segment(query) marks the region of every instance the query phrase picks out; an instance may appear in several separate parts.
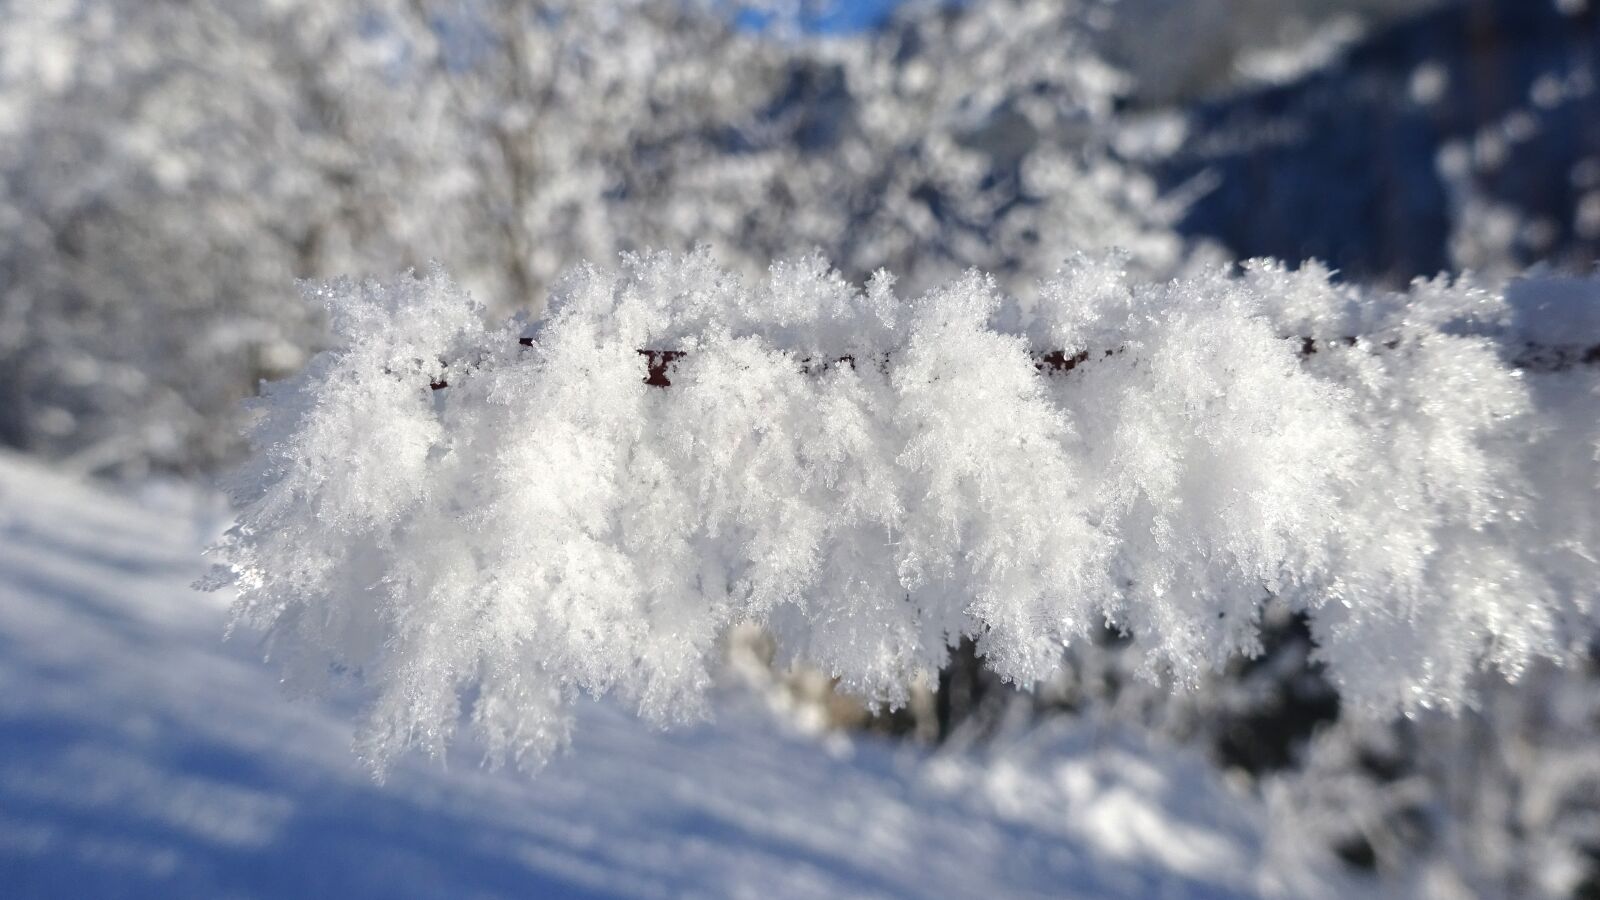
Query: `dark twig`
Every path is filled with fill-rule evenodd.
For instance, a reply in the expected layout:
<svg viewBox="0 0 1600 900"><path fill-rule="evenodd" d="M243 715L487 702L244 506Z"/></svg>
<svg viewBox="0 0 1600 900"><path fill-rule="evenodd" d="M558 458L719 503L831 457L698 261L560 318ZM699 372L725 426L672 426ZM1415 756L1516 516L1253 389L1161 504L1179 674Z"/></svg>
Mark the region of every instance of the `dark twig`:
<svg viewBox="0 0 1600 900"><path fill-rule="evenodd" d="M1534 372L1560 372L1580 366L1600 366L1600 345L1547 345L1528 342L1509 361L1514 368ZM688 355L688 351L665 349L639 349L637 353L645 358L644 384L663 388L671 386L669 374L675 364ZM1063 349L1033 353L1035 369L1049 375L1065 375L1091 359L1091 353L1085 350L1069 353ZM1336 339L1296 338L1300 343L1299 355L1303 358L1337 347L1353 347L1360 342L1355 336L1345 336ZM857 367L855 356L846 355L834 358L817 360L807 356L798 361L805 374L817 375L839 366ZM449 387L449 382L442 379L430 383L432 391ZM1399 341L1390 339L1381 343L1383 349L1392 350L1399 346ZM886 353L878 362L880 370L887 370L888 357ZM518 340L523 347L532 346L534 339L525 337ZM1120 353L1121 349L1103 351L1102 358Z"/></svg>

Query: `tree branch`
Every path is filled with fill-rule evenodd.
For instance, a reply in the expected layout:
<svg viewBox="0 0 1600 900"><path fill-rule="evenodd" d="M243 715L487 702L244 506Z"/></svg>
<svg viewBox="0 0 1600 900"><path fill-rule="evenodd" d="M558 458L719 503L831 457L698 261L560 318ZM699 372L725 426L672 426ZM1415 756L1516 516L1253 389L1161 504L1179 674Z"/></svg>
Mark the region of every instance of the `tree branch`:
<svg viewBox="0 0 1600 900"><path fill-rule="evenodd" d="M1565 371L1580 366L1600 366L1600 345L1552 345L1524 341L1522 349L1510 360L1511 367L1524 371L1544 373ZM668 349L639 349L637 353L646 358L644 384L663 388L671 386L669 375L672 366L688 355L688 351ZM1033 352L1034 367L1045 375L1064 375L1092 358L1088 350L1071 353L1063 350ZM1335 346L1353 347L1360 341L1356 336L1347 336L1330 340L1307 337L1289 338L1300 342L1299 356L1306 358ZM854 369L857 361L853 355L820 360L807 357L799 359L800 368L809 375L818 375L835 366L846 365ZM448 380L430 382L430 388L436 391L450 387ZM1399 346L1399 340L1387 340L1380 346L1391 351ZM1122 348L1102 351L1102 358L1121 353ZM532 346L534 339L525 337L518 340L523 347ZM880 371L887 367L886 356L878 362Z"/></svg>

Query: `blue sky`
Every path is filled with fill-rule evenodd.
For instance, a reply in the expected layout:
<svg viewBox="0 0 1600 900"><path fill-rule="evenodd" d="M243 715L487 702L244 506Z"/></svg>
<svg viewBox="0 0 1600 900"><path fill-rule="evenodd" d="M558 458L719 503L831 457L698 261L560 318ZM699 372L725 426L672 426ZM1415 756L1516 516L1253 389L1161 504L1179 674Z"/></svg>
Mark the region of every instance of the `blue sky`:
<svg viewBox="0 0 1600 900"><path fill-rule="evenodd" d="M901 0L829 0L829 2L814 4L815 10L803 14L802 21L807 30L823 33L836 33L856 31L873 27L885 19ZM752 27L764 27L771 21L771 16L747 11L741 15L741 20Z"/></svg>

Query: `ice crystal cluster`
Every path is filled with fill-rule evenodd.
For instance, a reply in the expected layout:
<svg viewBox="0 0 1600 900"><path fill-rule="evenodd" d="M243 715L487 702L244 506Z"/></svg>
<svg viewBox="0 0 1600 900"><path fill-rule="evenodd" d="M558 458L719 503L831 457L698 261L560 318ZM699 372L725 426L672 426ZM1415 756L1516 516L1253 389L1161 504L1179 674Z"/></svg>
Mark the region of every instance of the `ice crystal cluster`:
<svg viewBox="0 0 1600 900"><path fill-rule="evenodd" d="M317 288L334 324L334 346L260 399L253 458L236 482L239 521L219 547L218 582L236 585L238 620L264 630L291 683L309 691L350 674L370 689L362 749L378 765L411 745L439 753L469 720L493 759L536 765L568 737L570 705L582 694L612 694L654 721L702 715L725 632L755 622L772 634L781 660L817 665L872 702L898 704L917 674L937 671L961 637L972 637L988 666L1023 687L1051 676L1066 647L1108 624L1131 633L1145 673L1183 686L1256 645L1260 610L1269 597L1308 614L1321 656L1351 706L1380 713L1471 702L1474 673L1491 667L1514 677L1534 657L1561 659L1591 630L1600 583L1600 371L1580 357L1600 336L1600 281L1531 279L1496 288L1428 281L1395 295L1336 285L1323 270L1259 263L1161 283L1138 283L1116 257L1075 259L1020 304L974 273L913 299L897 297L889 274L853 286L816 258L778 264L758 283L737 277L701 253L628 256L614 268L582 267L558 284L540 321L494 324L443 274ZM654 386L642 350L678 350Z"/></svg>

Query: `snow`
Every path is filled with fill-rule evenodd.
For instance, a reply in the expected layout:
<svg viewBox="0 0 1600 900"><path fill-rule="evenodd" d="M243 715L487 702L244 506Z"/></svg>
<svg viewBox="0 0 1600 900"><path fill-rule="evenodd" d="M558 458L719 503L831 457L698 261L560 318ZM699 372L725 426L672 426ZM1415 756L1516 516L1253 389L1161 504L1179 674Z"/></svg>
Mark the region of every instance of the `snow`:
<svg viewBox="0 0 1600 900"><path fill-rule="evenodd" d="M721 645L735 626L767 630L781 662L814 666L872 704L902 705L911 682L932 677L964 637L1001 679L1029 688L1058 672L1063 652L1108 625L1130 633L1139 675L1194 688L1237 656L1257 654L1260 608L1270 596L1307 615L1319 658L1350 709L1377 716L1471 705L1483 669L1516 677L1535 660L1564 661L1587 646L1600 576L1595 367L1576 363L1600 337L1591 315L1600 281L1537 276L1510 286L1437 278L1396 294L1339 284L1324 269L1260 262L1163 281L1140 279L1119 256L1077 257L1024 302L976 272L904 301L885 272L856 288L816 257L774 265L766 278L748 281L701 253L625 255L615 267L578 266L538 320L491 325L444 273L317 288L335 329L334 343L302 372L265 390L249 462L232 482L240 516L218 548L212 584L238 587L237 620L265 631L288 678L308 692L351 679L367 690L360 750L377 769L411 746L440 755L459 732L464 708L495 759L534 769L570 739L578 697L612 695L656 723L692 721L705 714ZM645 381L641 351L678 351L666 391ZM1563 331L1521 320L1562 314Z"/></svg>
<svg viewBox="0 0 1600 900"><path fill-rule="evenodd" d="M797 734L727 686L717 722L662 732L609 705L582 703L572 752L558 756L535 777L485 770L469 744L443 761L401 758L380 786L352 754L351 697L286 701L252 634L222 641L227 612L215 596L192 592L201 547L221 528L227 513L218 498L185 488L153 486L125 496L79 483L12 456L0 456L0 884L6 897L469 896L473 897L750 896L1237 897L1341 892L1292 834L1271 829L1263 805L1221 784L1203 759L1112 730L1080 723L1015 733L983 749L927 755L867 739Z"/></svg>

